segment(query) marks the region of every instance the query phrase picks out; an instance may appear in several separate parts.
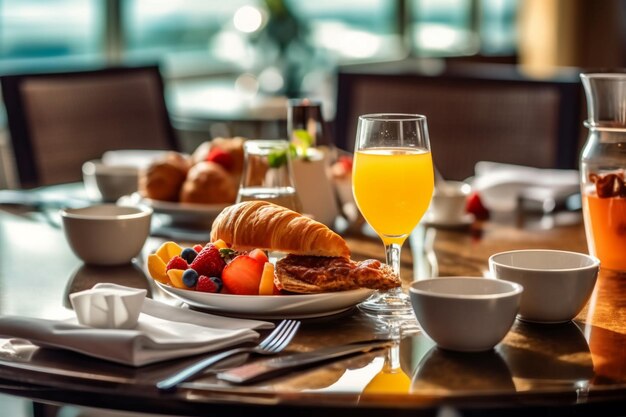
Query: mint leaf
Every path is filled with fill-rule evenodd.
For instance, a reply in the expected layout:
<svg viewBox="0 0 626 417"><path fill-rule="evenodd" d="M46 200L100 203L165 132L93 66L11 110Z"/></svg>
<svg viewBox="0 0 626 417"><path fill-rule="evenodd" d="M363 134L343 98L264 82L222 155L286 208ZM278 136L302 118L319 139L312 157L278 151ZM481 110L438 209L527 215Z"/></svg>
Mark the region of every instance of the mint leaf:
<svg viewBox="0 0 626 417"><path fill-rule="evenodd" d="M268 161L270 168L278 168L286 164L287 162L287 152L285 151L276 151L278 152L273 152L268 155Z"/></svg>

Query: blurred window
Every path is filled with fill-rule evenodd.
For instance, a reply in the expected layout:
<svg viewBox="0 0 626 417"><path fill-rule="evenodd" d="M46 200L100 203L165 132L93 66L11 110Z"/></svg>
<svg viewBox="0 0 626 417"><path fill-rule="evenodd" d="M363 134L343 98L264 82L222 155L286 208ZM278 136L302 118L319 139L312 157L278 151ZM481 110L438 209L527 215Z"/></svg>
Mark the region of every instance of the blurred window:
<svg viewBox="0 0 626 417"><path fill-rule="evenodd" d="M0 62L33 66L35 61L39 62L61 57L104 57L104 2L97 0L0 0Z"/></svg>
<svg viewBox="0 0 626 417"><path fill-rule="evenodd" d="M480 22L481 52L486 55L512 55L516 53L517 35L517 16L518 0L482 0Z"/></svg>
<svg viewBox="0 0 626 417"><path fill-rule="evenodd" d="M244 6L258 4L253 0L122 0L121 5L121 27L123 42L123 57L130 60L137 59L160 60L168 74L182 74L226 71L233 70L233 64L242 59L242 50L246 47L240 38L234 39L228 36L233 27L233 19L237 11ZM219 50L224 47L228 48L231 54L224 59Z"/></svg>
<svg viewBox="0 0 626 417"><path fill-rule="evenodd" d="M377 58L397 58L403 54L402 36L398 27L400 2L385 0L317 0L313 1L287 0L286 3L298 19L310 27L310 39L311 43L328 51L339 61L372 59Z"/></svg>
<svg viewBox="0 0 626 417"><path fill-rule="evenodd" d="M485 55L511 55L515 53L516 29L516 13L519 0L411 0L409 4L411 25L409 29L413 52L418 55L437 56L471 55L479 53Z"/></svg>
<svg viewBox="0 0 626 417"><path fill-rule="evenodd" d="M477 51L477 42L471 26L471 0L411 0L411 39L414 50L418 55L442 55L440 56L467 54Z"/></svg>
<svg viewBox="0 0 626 417"><path fill-rule="evenodd" d="M210 0L0 0L0 72L16 64L21 69L46 68L46 64L66 66L74 60L97 59L115 63L122 61L161 61L167 75L199 75L207 73L229 73L254 72L278 61L279 53L286 53L293 63L307 59L300 67L328 67L333 64L400 58L409 54L432 56L469 55L479 53L487 55L514 54L516 42L516 19L518 0ZM409 12L406 16L401 8L405 6Z"/></svg>

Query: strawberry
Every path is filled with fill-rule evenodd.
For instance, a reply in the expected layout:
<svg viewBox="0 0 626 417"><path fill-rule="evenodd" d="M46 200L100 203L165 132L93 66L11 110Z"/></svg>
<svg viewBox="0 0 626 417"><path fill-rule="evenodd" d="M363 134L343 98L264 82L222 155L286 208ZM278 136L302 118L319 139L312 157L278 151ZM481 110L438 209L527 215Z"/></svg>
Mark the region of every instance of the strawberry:
<svg viewBox="0 0 626 417"><path fill-rule="evenodd" d="M223 284L226 291L232 294L247 295L258 295L261 278L264 266L264 264L247 255L239 255L224 268L222 275Z"/></svg>
<svg viewBox="0 0 626 417"><path fill-rule="evenodd" d="M166 267L166 271L168 271L171 269L185 270L188 269L189 265L188 264L182 257L178 256L173 256L167 264Z"/></svg>
<svg viewBox="0 0 626 417"><path fill-rule="evenodd" d="M203 246L201 244L197 244L193 246L193 248L198 254L203 248Z"/></svg>
<svg viewBox="0 0 626 417"><path fill-rule="evenodd" d="M220 277L226 264L220 255L219 249L213 244L209 243L201 250L191 264L190 267L196 271L200 275L205 275L211 277Z"/></svg>
<svg viewBox="0 0 626 417"><path fill-rule="evenodd" d="M217 293L221 292L222 286L222 281L217 277L208 277L202 274L198 279L196 286L196 291L212 293Z"/></svg>
<svg viewBox="0 0 626 417"><path fill-rule="evenodd" d="M220 148L215 147L211 149L205 160L216 163L222 166L225 170L229 171L233 169L234 164L234 160L232 156L228 153Z"/></svg>
<svg viewBox="0 0 626 417"><path fill-rule="evenodd" d="M482 203L479 196L478 192L473 192L468 198L466 204L466 211L474 215L477 220L487 220L489 217L489 212Z"/></svg>
<svg viewBox="0 0 626 417"><path fill-rule="evenodd" d="M345 170L345 171L349 173L352 172L353 161L351 157L349 156L343 155L338 158L337 162L342 165L342 166Z"/></svg>

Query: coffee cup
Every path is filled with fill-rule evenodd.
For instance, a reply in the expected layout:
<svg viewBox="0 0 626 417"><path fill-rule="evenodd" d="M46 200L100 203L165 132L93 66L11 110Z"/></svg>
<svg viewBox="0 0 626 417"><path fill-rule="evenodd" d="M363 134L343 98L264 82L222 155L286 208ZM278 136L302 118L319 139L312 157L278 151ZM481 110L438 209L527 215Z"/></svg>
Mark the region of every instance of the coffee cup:
<svg viewBox="0 0 626 417"><path fill-rule="evenodd" d="M138 190L138 185L139 171L137 167L129 165L116 165L106 164L98 160L92 160L84 163L82 167L83 179L88 197L95 201L114 202L123 196L132 194Z"/></svg>
<svg viewBox="0 0 626 417"><path fill-rule="evenodd" d="M471 186L466 183L458 181L446 181L442 184L437 184L434 191L427 216L427 220L433 223L446 224L457 224L462 222L467 218L466 205L467 199L471 191Z"/></svg>

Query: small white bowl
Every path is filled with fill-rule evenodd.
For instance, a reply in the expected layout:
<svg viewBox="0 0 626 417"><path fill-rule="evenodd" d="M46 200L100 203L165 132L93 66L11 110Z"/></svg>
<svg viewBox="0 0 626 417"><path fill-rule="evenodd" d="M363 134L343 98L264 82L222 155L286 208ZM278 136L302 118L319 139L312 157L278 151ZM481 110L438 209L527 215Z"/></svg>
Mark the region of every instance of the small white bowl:
<svg viewBox="0 0 626 417"><path fill-rule="evenodd" d="M441 348L450 350L472 352L489 350L501 341L510 329L515 319L523 289L519 284L494 279L470 277L442 277L415 281L410 285L410 295L414 312L420 325L426 334Z"/></svg>
<svg viewBox="0 0 626 417"><path fill-rule="evenodd" d="M61 214L65 235L73 252L86 263L98 265L116 265L128 263L139 254L149 234L151 218L153 211L150 207L139 207L119 206L112 204L103 204L83 208L62 210Z"/></svg>
<svg viewBox="0 0 626 417"><path fill-rule="evenodd" d="M535 250L518 250L494 254L489 259L490 270L495 278L519 283L525 288L520 305L519 318L529 322L552 323L561 323L573 319L582 309L588 301L596 282L600 262L597 258L581 253L554 250L539 249Z"/></svg>
<svg viewBox="0 0 626 417"><path fill-rule="evenodd" d="M83 176L83 180L87 194L91 199L97 201L114 202L123 196L132 194L138 190L139 172L139 168L128 165L111 165L103 163L98 160L93 160L84 163L82 167Z"/></svg>

